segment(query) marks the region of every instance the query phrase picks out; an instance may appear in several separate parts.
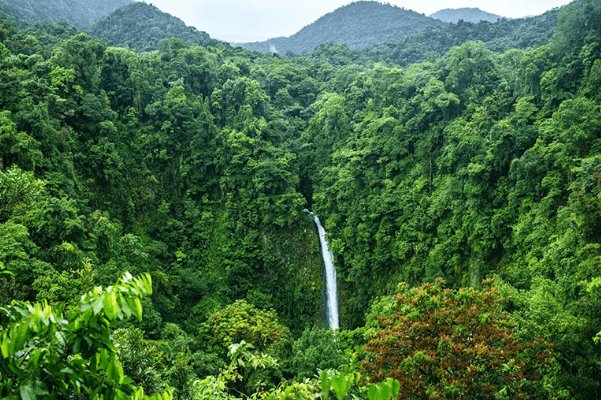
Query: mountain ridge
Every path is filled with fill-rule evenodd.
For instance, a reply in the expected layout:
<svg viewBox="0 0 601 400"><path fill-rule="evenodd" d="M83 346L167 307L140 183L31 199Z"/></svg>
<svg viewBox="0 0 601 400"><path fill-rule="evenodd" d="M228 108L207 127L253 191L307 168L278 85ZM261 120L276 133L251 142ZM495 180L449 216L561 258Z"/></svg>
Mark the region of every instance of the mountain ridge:
<svg viewBox="0 0 601 400"><path fill-rule="evenodd" d="M0 0L0 12L4 12L13 17L18 21L28 21L32 23L51 24L61 22L66 22L74 26L79 29L83 29L87 25L124 6L135 2L132 0L108 0L98 1L76 0Z"/></svg>
<svg viewBox="0 0 601 400"><path fill-rule="evenodd" d="M157 50L161 40L174 37L183 39L188 45L215 46L223 43L211 38L209 34L187 25L177 17L162 11L155 6L144 2L135 2L118 9L105 16L100 20L92 23L85 28L86 33L99 38L110 46L134 48L140 51L150 51Z"/></svg>
<svg viewBox="0 0 601 400"><path fill-rule="evenodd" d="M500 19L507 19L505 17L487 12L477 8L464 7L455 9L449 8L440 10L434 13L429 15L429 17L438 19L444 22L451 23L456 23L460 20L466 22L477 23L481 21L487 21L493 23Z"/></svg>
<svg viewBox="0 0 601 400"><path fill-rule="evenodd" d="M399 38L403 36L416 33L427 27L438 27L447 25L441 21L416 12L388 4L384 4L374 1L357 1L337 9L321 17L298 32L288 37L272 38L262 42L236 43L231 45L243 47L252 51L288 53L307 53L321 44L333 41L347 45L352 48L360 48Z"/></svg>
<svg viewBox="0 0 601 400"><path fill-rule="evenodd" d="M511 49L526 49L541 46L547 43L551 37L558 23L557 17L560 9L552 9L538 16L526 18L510 19L501 19L496 22L481 21L477 23L461 21L456 24L451 24L438 28L427 28L416 34L404 36L396 40L385 42L359 49L351 49L347 46L333 43L326 43L315 49L307 56L315 60L328 61L334 65L346 65L352 63L360 63L366 65L376 62L397 65L403 67L429 59L434 60L445 55L453 47L462 45L468 41L481 41L489 50L499 53L503 53Z"/></svg>

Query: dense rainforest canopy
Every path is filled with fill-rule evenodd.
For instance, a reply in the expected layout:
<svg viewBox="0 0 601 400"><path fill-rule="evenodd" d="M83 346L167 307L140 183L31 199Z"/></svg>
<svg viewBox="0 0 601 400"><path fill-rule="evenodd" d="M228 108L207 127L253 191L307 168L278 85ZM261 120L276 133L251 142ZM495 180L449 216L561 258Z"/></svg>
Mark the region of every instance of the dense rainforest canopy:
<svg viewBox="0 0 601 400"><path fill-rule="evenodd" d="M244 398L255 395L273 399L330 397L382 399L392 396L454 398L538 398L587 399L601 396L601 349L597 343L601 329L601 4L596 0L579 0L545 15L549 36L542 37L534 24L529 31L540 40L523 44L506 39L496 47L470 36L470 32L502 32L514 21L451 25L450 31L466 35L415 63L396 62L372 50L354 62L349 49L334 44L324 45L306 56L288 59L207 41L195 46L178 37L160 40L156 51L143 52L109 45L66 24L45 25L20 23L3 13L0 22L0 390L2 398L64 398L78 394L107 398ZM341 330L335 336L322 330L323 269L315 226L303 209L310 208L324 221L338 273ZM416 41L438 32L433 28L415 35ZM408 321L432 321L425 327L417 324L407 327Z"/></svg>

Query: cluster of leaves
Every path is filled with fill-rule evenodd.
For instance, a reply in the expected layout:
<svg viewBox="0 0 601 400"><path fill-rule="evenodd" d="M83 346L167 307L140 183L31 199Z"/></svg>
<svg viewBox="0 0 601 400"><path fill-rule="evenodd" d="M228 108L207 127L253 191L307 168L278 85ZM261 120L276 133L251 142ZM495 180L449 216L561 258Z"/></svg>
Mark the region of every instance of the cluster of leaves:
<svg viewBox="0 0 601 400"><path fill-rule="evenodd" d="M371 357L361 362L375 383L382 381L387 377L397 379L401 384L400 394L401 398L490 398L502 396L506 398L538 398L545 395L539 383L544 373L551 369L551 345L546 345L541 338L533 343L519 343L511 334L512 326L502 308L498 291L489 288L479 291L469 288L456 291L444 289L442 279L438 279L435 284L428 284L412 289L400 284L390 316L379 316L380 328L369 341L366 348Z"/></svg>
<svg viewBox="0 0 601 400"><path fill-rule="evenodd" d="M145 399L144 390L133 385L131 380L124 375L123 368L117 356L117 350L110 337L110 326L117 320L134 315L141 320L141 298L152 293L151 277L145 274L135 278L126 273L116 286L97 287L82 298L78 306L65 310L63 304L54 310L46 301L33 304L16 302L8 306L0 307L0 372L0 394L2 398L34 400L38 398L50 399L63 398L81 394L98 399ZM166 391L151 398L158 400L171 400L171 393Z"/></svg>
<svg viewBox="0 0 601 400"><path fill-rule="evenodd" d="M35 178L32 172L25 172L16 167L11 167L0 173L0 196L2 200L0 203L0 222L5 222L11 216L22 210L22 211L33 204L41 193L44 186L44 181Z"/></svg>
<svg viewBox="0 0 601 400"><path fill-rule="evenodd" d="M242 397L235 397L236 391L230 386L238 381L245 380L247 376L255 373L261 369L268 369L277 366L277 361L265 354L255 354L253 346L243 341L229 347L230 364L221 370L218 376L209 376L205 379L194 382L195 399L202 400L222 399L233 400L239 398L257 398L268 400L295 400L334 399L341 400L349 398L355 399L366 398L370 400L388 400L396 397L399 392L400 386L399 382L390 378L385 381L367 386L361 384L361 374L357 372L349 365L345 365L340 372L330 369L320 371L319 376L290 384L284 384L273 390L263 391L261 385L255 386L255 392L250 396L242 394Z"/></svg>
<svg viewBox="0 0 601 400"><path fill-rule="evenodd" d="M292 351L292 365L295 372L295 378L300 380L317 375L318 370L325 370L330 369L335 370L349 362L349 356L344 354L340 349L334 331L321 329L307 329L303 333L293 344Z"/></svg>
<svg viewBox="0 0 601 400"><path fill-rule="evenodd" d="M202 340L210 345L217 345L227 349L233 344L245 340L260 351L276 348L280 351L290 344L291 338L289 329L279 323L277 315L272 311L259 310L243 300L239 300L210 316L200 329L200 336Z"/></svg>

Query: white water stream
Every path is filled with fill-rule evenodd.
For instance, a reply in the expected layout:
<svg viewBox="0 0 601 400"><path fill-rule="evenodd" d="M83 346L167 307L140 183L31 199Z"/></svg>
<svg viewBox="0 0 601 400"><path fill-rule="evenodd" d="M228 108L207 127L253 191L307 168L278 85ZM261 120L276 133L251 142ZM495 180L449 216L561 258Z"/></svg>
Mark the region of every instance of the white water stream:
<svg viewBox="0 0 601 400"><path fill-rule="evenodd" d="M329 251L326 236L326 232L320 222L319 218L314 215L314 220L317 226L321 244L322 256L324 262L326 275L326 298L328 322L329 327L333 329L339 329L338 301L337 290L336 271L333 262L333 254ZM304 210L312 215L314 214L307 210Z"/></svg>

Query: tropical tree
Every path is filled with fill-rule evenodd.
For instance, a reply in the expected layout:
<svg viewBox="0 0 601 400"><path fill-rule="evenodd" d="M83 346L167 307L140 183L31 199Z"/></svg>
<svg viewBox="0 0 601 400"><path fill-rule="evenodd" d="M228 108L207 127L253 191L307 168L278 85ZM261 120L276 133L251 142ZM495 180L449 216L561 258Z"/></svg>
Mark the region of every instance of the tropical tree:
<svg viewBox="0 0 601 400"><path fill-rule="evenodd" d="M475 399L496 397L507 398L528 398L540 396L543 390L539 383L543 373L551 367L551 345L539 339L531 343L521 343L513 337L507 313L503 311L502 300L496 289L488 287L481 291L468 288L457 290L443 289L443 280L439 278L436 282L411 289L405 284L400 284L390 314L379 318L380 327L367 344L366 350L372 354L361 363L369 373L371 382L382 381L389 377L396 379L401 383L399 398L417 399L422 398L466 398Z"/></svg>
<svg viewBox="0 0 601 400"><path fill-rule="evenodd" d="M44 301L39 303L15 302L8 306L0 307L0 398L31 400L40 399L66 399L79 394L95 399L146 399L143 389L135 386L130 378L126 377L118 355L118 350L111 338L111 325L133 315L140 321L142 317L142 307L140 299L152 293L152 286L149 274L133 277L127 272L116 285L105 288L97 287L83 296L80 303L66 308L64 304L54 308ZM170 390L151 397L158 400L171 400Z"/></svg>

